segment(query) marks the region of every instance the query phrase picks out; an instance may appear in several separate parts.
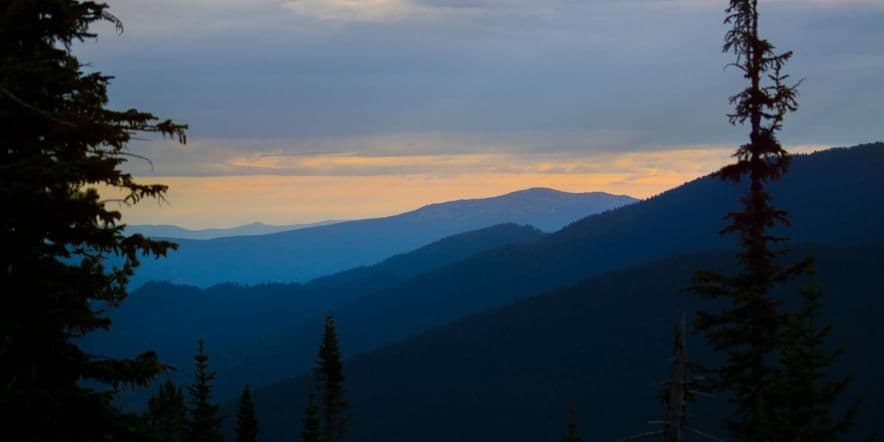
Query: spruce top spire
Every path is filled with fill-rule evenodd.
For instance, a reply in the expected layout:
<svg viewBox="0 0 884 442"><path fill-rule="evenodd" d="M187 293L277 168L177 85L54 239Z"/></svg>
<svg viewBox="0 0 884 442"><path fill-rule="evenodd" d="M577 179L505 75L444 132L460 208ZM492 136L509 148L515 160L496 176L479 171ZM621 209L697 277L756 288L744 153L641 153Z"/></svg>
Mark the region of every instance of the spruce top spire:
<svg viewBox="0 0 884 442"><path fill-rule="evenodd" d="M780 145L777 135L787 114L798 109L797 96L799 83L788 85L789 75L782 73L785 65L793 55L791 51L776 53L774 45L759 35L758 0L730 0L730 5L727 9L725 23L733 26L724 37L723 52L735 54L736 61L728 65L738 69L749 83L743 90L729 98L735 110L727 116L732 124L749 125L749 143L741 145L733 155L737 162L722 168L718 173L721 178L738 183L745 177L749 178L750 191L743 199L743 211L726 215L731 222L722 233L738 232L746 252L744 256L750 265L772 266L772 255L769 249L769 243L783 240L766 233L770 229L778 224L789 225L786 212L772 206L771 197L764 187L767 182L780 179L787 172L790 161L789 153ZM776 272L776 268L756 269L766 272Z"/></svg>
<svg viewBox="0 0 884 442"><path fill-rule="evenodd" d="M320 415L322 419L322 438L324 442L333 442L341 440L346 433L349 419L347 412L350 403L345 399L343 364L341 353L339 347L333 315L327 314L325 321L323 340L319 348L316 371L317 387L319 394Z"/></svg>
<svg viewBox="0 0 884 442"><path fill-rule="evenodd" d="M256 415L255 409L250 390L249 385L245 385L241 393L238 410L236 428L235 426L236 442L257 442L260 430Z"/></svg>
<svg viewBox="0 0 884 442"><path fill-rule="evenodd" d="M191 398L190 403L187 436L188 441L195 442L223 442L223 436L220 430L222 419L218 414L219 406L211 400L212 385L211 384L215 377L216 373L208 368L208 358L204 340L201 336L198 343L198 350L194 357L195 364L194 377L194 383L188 387Z"/></svg>

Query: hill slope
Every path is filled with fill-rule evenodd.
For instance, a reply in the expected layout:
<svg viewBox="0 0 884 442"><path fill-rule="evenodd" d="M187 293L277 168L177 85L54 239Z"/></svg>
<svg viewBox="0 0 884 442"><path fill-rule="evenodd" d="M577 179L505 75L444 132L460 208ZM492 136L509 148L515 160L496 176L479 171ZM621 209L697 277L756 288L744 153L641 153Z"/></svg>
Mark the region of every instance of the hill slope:
<svg viewBox="0 0 884 442"><path fill-rule="evenodd" d="M412 273L413 277L373 286L362 282L351 285L365 290L344 290L350 301L334 306L343 348L351 356L481 311L499 307L530 295L578 283L585 278L687 252L730 249L732 242L718 238L722 214L735 206L740 189L707 177L687 184L649 200L581 220L560 231L531 242L506 245L430 270L425 268ZM790 211L796 227L789 232L798 242L843 244L884 243L884 194L867 190L884 188L884 144L829 151L796 158L791 174L775 187L776 203ZM221 349L209 342L212 353L225 364L226 388L234 389L243 383L259 384L306 370L313 362L321 328L321 314L297 320L280 321L285 325L269 334ZM259 329L272 321L278 311L296 311L308 298L291 297L289 307L278 306L237 323L220 322L215 325L229 331ZM171 306L162 311L164 315L188 318L195 313ZM237 295L240 303L247 306L253 293L246 289ZM144 319L147 325L167 322L166 316ZM115 322L114 335L127 329L124 321ZM318 290L315 294L319 299L339 292ZM210 309L214 299L199 300ZM169 351L157 343L161 356ZM168 330L171 336L187 336ZM129 353L142 347L129 347Z"/></svg>
<svg viewBox="0 0 884 442"><path fill-rule="evenodd" d="M262 374L250 369L246 375L239 370L251 360L239 347L267 348L264 336L277 334L289 324L320 316L344 302L395 285L408 278L502 245L536 241L545 235L534 227L504 224L448 237L408 253L394 256L375 265L353 269L303 284L266 284L254 286L223 284L204 289L161 282L151 282L132 292L126 301L114 312L112 333L99 333L86 336L83 344L98 354L126 355L137 349L156 348L165 363L184 368L190 368L196 340L201 336L206 339L213 356L213 367L219 371L217 393L233 394L239 389L241 376Z"/></svg>
<svg viewBox="0 0 884 442"><path fill-rule="evenodd" d="M706 177L672 190L652 199L584 219L537 241L503 246L416 276L392 286L385 287L334 308L343 348L351 356L475 313L509 304L530 295L575 284L586 278L635 265L686 253L733 249L733 240L720 239L721 216L736 205L739 188ZM775 186L775 203L790 211L795 227L788 232L796 242L842 244L884 243L884 193L867 191L884 187L884 145L879 144L825 152L796 158L791 174ZM316 316L299 322L292 321L287 328L233 351L249 361L236 376L241 382L274 379L306 369L312 365L315 354L303 350L316 348L323 318Z"/></svg>
<svg viewBox="0 0 884 442"><path fill-rule="evenodd" d="M456 201L426 206L417 210L390 217L346 222L257 236L219 238L210 240L177 240L181 248L162 260L144 260L130 285L137 287L148 281L161 280L204 287L225 282L251 284L275 281L286 282L304 282L318 277L361 265L372 264L397 253L402 253L451 235L504 223L529 224L541 229L554 230L583 217L635 202L633 198L600 193L568 193L545 189L530 189L492 198Z"/></svg>
<svg viewBox="0 0 884 442"><path fill-rule="evenodd" d="M519 441L555 440L563 431L567 407L576 406L584 439L611 440L652 429L645 421L662 418L656 383L668 376L672 326L684 312L691 318L697 305L710 306L680 292L697 267L730 267L731 254L705 254L674 258L588 280L574 287L531 298L506 307L481 313L346 361L347 392L353 408L348 440L419 441L427 442L500 440ZM884 297L884 280L876 277L884 265L884 246L869 247L819 246L813 248L818 259L819 280L824 288L825 315L836 323L831 342L844 345L847 351L837 372L853 371L856 376L849 397L866 397L857 435L870 431L884 405L884 358L878 350L884 347ZM311 376L305 376L257 390L254 394L264 440L292 440L295 436ZM725 436L716 411L723 410L720 399L702 400L690 409L692 425ZM707 349L696 335L689 342L688 355L696 361L709 361Z"/></svg>

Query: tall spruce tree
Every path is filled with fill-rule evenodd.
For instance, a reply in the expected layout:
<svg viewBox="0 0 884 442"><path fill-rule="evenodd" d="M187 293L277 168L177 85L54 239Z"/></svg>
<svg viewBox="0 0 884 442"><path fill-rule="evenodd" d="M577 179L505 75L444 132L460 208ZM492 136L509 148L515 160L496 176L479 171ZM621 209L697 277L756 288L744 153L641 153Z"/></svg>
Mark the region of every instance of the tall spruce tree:
<svg viewBox="0 0 884 442"><path fill-rule="evenodd" d="M787 375L777 359L784 350L783 333L792 315L785 313L785 300L772 295L773 289L812 270L812 260L808 258L786 266L778 261L785 252L781 244L786 238L773 234L773 228L790 225L786 212L773 206L767 184L779 179L787 172L791 157L781 146L776 135L788 113L797 110L797 84L787 84L790 77L782 72L793 52L778 53L770 42L760 37L758 0L730 0L725 23L732 26L725 36L723 50L737 56L733 65L741 72L750 85L729 99L735 111L728 115L731 124L749 124L749 142L739 147L734 155L736 162L720 169L718 177L736 183L748 183L748 190L741 200L742 210L726 214L730 223L720 233L738 235L741 245L738 273L731 276L709 271L697 271L690 290L706 298L724 298L728 300L717 312L698 312L695 328L705 333L707 340L715 350L726 353L725 363L716 370L715 387L728 393L737 413L728 423L734 439L743 441L798 440L801 423L781 420L792 399L778 391Z"/></svg>
<svg viewBox="0 0 884 442"><path fill-rule="evenodd" d="M325 322L323 340L320 346L315 372L318 390L320 394L319 402L320 414L322 421L322 441L327 442L334 442L342 439L347 430L348 418L347 411L349 404L345 397L343 363L338 343L333 315L327 314Z"/></svg>
<svg viewBox="0 0 884 442"><path fill-rule="evenodd" d="M5 440L66 440L89 441L121 438L132 431L132 415L124 415L111 404L116 386L145 385L163 368L152 351L128 360L91 355L78 346L78 339L98 329L108 329L111 323L105 312L125 299L127 282L142 255L163 256L173 244L124 233L120 212L109 207L96 188L120 190L124 204L134 204L146 198L162 198L167 186L140 184L119 169L129 156L127 144L136 133L157 133L177 137L183 142L186 127L134 109L117 111L106 108L109 75L86 72L71 50L72 44L97 37L88 29L96 22L109 22L123 29L104 3L72 0L0 0L0 130L3 146L0 150L0 206L4 211L0 229L0 427ZM121 263L110 267L104 258L119 254Z"/></svg>
<svg viewBox="0 0 884 442"><path fill-rule="evenodd" d="M321 419L319 415L319 406L316 400L315 392L312 388L308 394L307 401L304 411L302 421L301 442L321 442L322 438Z"/></svg>
<svg viewBox="0 0 884 442"><path fill-rule="evenodd" d="M183 389L175 385L173 381L167 380L160 388L155 395L148 400L148 409L146 415L147 423L154 438L161 442L181 442L184 436L186 417L186 409Z"/></svg>
<svg viewBox="0 0 884 442"><path fill-rule="evenodd" d="M249 386L245 384L240 397L235 431L237 438L237 442L256 442L260 430L255 411L254 404L251 398Z"/></svg>
<svg viewBox="0 0 884 442"><path fill-rule="evenodd" d="M208 369L208 356L206 352L204 339L200 338L198 344L198 350L194 357L195 362L194 383L187 388L190 394L190 404L188 416L186 438L187 442L219 442L224 440L220 428L222 418L218 415L219 406L211 400L212 381L215 377L215 372Z"/></svg>

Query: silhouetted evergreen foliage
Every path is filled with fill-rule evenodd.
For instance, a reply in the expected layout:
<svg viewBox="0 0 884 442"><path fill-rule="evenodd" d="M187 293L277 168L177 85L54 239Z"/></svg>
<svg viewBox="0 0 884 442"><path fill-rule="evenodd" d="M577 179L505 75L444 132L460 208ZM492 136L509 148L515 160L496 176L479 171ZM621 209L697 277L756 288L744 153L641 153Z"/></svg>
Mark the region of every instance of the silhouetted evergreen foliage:
<svg viewBox="0 0 884 442"><path fill-rule="evenodd" d="M800 309L786 315L787 324L783 332L779 356L781 375L772 386L773 403L780 405L777 410L771 410L779 414L774 419L776 433L772 435L772 440L792 440L822 442L837 441L839 435L848 432L853 425L859 410L859 402L855 402L839 415L834 415L838 399L851 383L852 375L833 379L830 374L831 368L841 354L841 350L831 351L826 348L826 341L832 331L832 322L820 320L822 289L818 284L811 284L801 289L803 303Z"/></svg>
<svg viewBox="0 0 884 442"><path fill-rule="evenodd" d="M662 419L660 401L653 392L671 369L672 335L664 332L685 312L690 318L698 308L709 309L709 303L697 297L679 295L679 291L689 284L692 272L701 266L729 273L738 269L733 252L678 256L592 278L578 285L535 296L501 308L491 309L436 327L346 360L347 391L352 419L346 441L445 442L456 440L501 440L519 442L560 439L566 423L562 403L576 406L583 439L612 441L644 429L648 419ZM827 292L838 293L837 302L826 302L820 318L835 322L831 342L846 342L863 351L846 351L831 370L833 375L855 372L855 380L847 394L863 392L865 410L884 410L884 353L884 321L879 320L884 307L884 278L868 278L884 267L884 243L863 245L813 246L819 269L817 278ZM302 427L297 418L303 414L305 399L316 382L311 372L252 391L262 428L262 436L268 440L296 440ZM722 420L729 415L725 394L718 394L689 409L689 424L707 433L730 440ZM687 334L687 347L692 361L716 361L722 358L702 343L702 335ZM861 435L872 431L879 420L873 412L858 415L856 431ZM779 288L778 293L797 293L803 280ZM343 343L345 323L335 312L336 325ZM803 256L809 248L797 245L791 255ZM375 318L375 328L386 327L386 320ZM702 440L689 434L685 441ZM236 410L233 401L224 410Z"/></svg>
<svg viewBox="0 0 884 442"><path fill-rule="evenodd" d="M332 314L326 315L323 339L319 349L315 373L319 394L320 416L322 420L322 441L327 442L334 442L342 439L346 432L349 419L347 412L349 404L345 397L343 363L336 332L334 319Z"/></svg>
<svg viewBox="0 0 884 442"><path fill-rule="evenodd" d="M319 415L319 406L316 400L314 389L311 389L307 397L307 403L304 410L302 421L303 428L301 432L301 442L321 442L322 438L321 419Z"/></svg>
<svg viewBox="0 0 884 442"><path fill-rule="evenodd" d="M148 409L146 415L147 422L153 437L160 442L182 442L186 426L186 409L183 389L170 380L166 380L160 387L156 394L148 400Z"/></svg>
<svg viewBox="0 0 884 442"><path fill-rule="evenodd" d="M568 421L566 431L562 437L561 442L581 442L582 440L577 428L577 420L576 411L572 406L568 413Z"/></svg>
<svg viewBox="0 0 884 442"><path fill-rule="evenodd" d="M781 146L776 136L786 115L798 109L796 84L787 84L790 76L782 72L793 52L778 53L770 42L760 37L758 0L730 0L725 23L732 26L725 36L723 50L734 54L737 60L729 66L737 67L750 85L729 99L735 111L727 116L732 124L749 124L749 142L739 147L734 155L736 162L721 169L717 174L721 179L735 183L748 182L749 189L741 199L741 211L728 213L725 218L730 221L720 234L737 234L740 242L740 270L733 276L702 270L695 273L691 291L707 298L724 298L729 301L716 312L698 312L695 328L703 332L714 349L726 354L726 361L714 371L716 388L728 393L735 408L735 417L729 420L729 427L734 439L749 441L774 440L795 440L810 423L779 419L794 405L788 394L778 393L774 387L799 379L787 380L775 357L783 350L783 327L790 326L785 297L773 295L773 289L812 270L813 262L809 257L789 266L779 262L784 251L780 245L786 239L774 228L791 225L786 211L774 206L768 185L786 175L792 157ZM806 388L814 389L817 380L804 379L811 383Z"/></svg>
<svg viewBox="0 0 884 442"><path fill-rule="evenodd" d="M0 230L0 292L3 300L0 315L0 427L7 440L105 440L111 437L132 437L134 415L123 415L110 404L115 390L124 385L145 386L162 368L154 352L145 352L132 359L101 358L82 350L76 339L96 330L110 328L105 307L118 305L126 296L126 285L142 254L162 256L173 244L122 233L121 212L109 209L95 188L102 187L118 191L124 204L135 204L146 198L162 198L167 186L139 184L119 167L132 155L125 147L135 133L159 133L184 140L185 127L134 109L115 111L106 108L108 75L86 72L70 49L74 43L97 37L88 28L96 22L109 22L122 31L122 26L102 2L68 0L1 0L0 5L0 130L4 142L0 158L0 206L5 211ZM119 267L105 266L106 256L121 255Z"/></svg>
<svg viewBox="0 0 884 442"><path fill-rule="evenodd" d="M195 364L194 383L187 388L190 394L190 405L188 410L187 437L187 442L216 442L223 441L223 436L220 430L220 426L223 418L219 416L219 406L211 400L212 381L215 377L215 372L210 370L208 366L208 356L205 349L205 341L201 338L198 344L198 350L194 357Z"/></svg>
<svg viewBox="0 0 884 442"><path fill-rule="evenodd" d="M260 429L255 412L254 403L251 398L250 388L247 384L243 389L240 398L237 416L237 421L235 430L237 438L237 442L256 442Z"/></svg>

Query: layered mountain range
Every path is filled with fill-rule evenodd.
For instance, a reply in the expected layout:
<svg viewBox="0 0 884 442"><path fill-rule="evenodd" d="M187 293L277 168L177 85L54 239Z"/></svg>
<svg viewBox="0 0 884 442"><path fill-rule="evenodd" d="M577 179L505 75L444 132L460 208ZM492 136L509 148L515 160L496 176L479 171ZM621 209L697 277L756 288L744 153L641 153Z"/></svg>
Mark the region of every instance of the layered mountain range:
<svg viewBox="0 0 884 442"><path fill-rule="evenodd" d="M225 237L261 235L333 224L342 221L324 221L315 223L283 225L274 225L258 222L227 228L188 229L179 226L162 224L156 225L128 225L126 229L127 233L140 233L149 237L184 239L212 239Z"/></svg>
<svg viewBox="0 0 884 442"><path fill-rule="evenodd" d="M444 237L503 223L528 224L545 231L553 231L581 218L636 202L634 198L603 193L569 193L540 188L535 188L491 198L455 201L425 206L416 210L388 217L344 222L255 236L234 236L204 240L172 238L181 247L163 260L145 259L130 284L135 288L153 279L204 287L227 282L246 284L273 282L306 282L315 278L362 265L370 265L395 254L404 253Z"/></svg>
<svg viewBox="0 0 884 442"><path fill-rule="evenodd" d="M255 386L292 378L256 392L257 407L269 441L295 438L308 379L303 375L313 365L324 313L334 312L347 363L354 418L350 440L472 440L505 438L520 441L557 438L567 406L578 405L585 434L619 437L646 430L645 421L658 417L651 384L665 378L671 326L683 312L689 316L700 305L680 291L698 267L731 267L735 240L718 236L724 214L735 209L744 186L724 183L712 176L701 178L650 199L589 216L547 235L527 226L505 225L453 236L370 267L357 268L301 284L223 285L205 289L156 282L135 291L114 316L113 335L92 337L91 349L116 354L154 347L163 359L185 368L197 336L206 336L218 376L218 395L231 397L244 382ZM845 366L857 367L857 389L868 391L867 402L882 407L882 358L867 354L883 346L881 286L874 277L884 265L884 189L884 144L878 143L797 156L787 177L771 185L775 205L789 211L794 226L782 232L792 238L794 260L811 251L819 256L820 279L826 291L827 317L837 319L834 342L849 344ZM711 429L721 428L714 414L726 401L704 406ZM703 342L693 341L699 358L705 358ZM868 416L860 427L872 428ZM453 425L440 429L440 419Z"/></svg>

